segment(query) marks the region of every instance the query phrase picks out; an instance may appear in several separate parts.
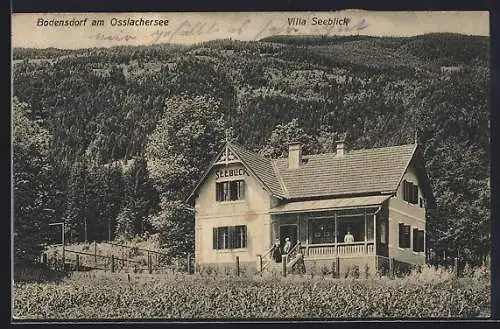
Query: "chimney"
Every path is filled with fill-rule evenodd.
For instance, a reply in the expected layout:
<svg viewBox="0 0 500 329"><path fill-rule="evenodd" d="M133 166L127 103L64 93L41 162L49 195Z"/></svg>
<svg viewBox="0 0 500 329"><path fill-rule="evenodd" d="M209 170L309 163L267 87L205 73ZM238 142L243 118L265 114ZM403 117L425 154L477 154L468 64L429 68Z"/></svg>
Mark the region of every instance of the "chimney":
<svg viewBox="0 0 500 329"><path fill-rule="evenodd" d="M348 150L348 144L345 140L344 138L339 140L336 143L336 157L343 157Z"/></svg>
<svg viewBox="0 0 500 329"><path fill-rule="evenodd" d="M289 143L288 165L289 170L290 169L295 169L299 168L302 160L302 146L300 142L296 141Z"/></svg>

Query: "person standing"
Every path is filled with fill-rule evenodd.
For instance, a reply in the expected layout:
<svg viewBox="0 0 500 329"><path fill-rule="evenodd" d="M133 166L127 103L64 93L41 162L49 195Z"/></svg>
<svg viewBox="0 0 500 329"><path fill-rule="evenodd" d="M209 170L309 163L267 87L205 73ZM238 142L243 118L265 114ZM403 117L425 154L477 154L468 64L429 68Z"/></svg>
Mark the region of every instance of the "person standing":
<svg viewBox="0 0 500 329"><path fill-rule="evenodd" d="M347 231L346 235L344 237L344 243L353 243L354 241L354 236L350 233L350 227Z"/></svg>
<svg viewBox="0 0 500 329"><path fill-rule="evenodd" d="M291 247L291 243L289 238L287 236L285 239L285 243L283 249L283 254L288 254L290 251Z"/></svg>
<svg viewBox="0 0 500 329"><path fill-rule="evenodd" d="M280 263L282 260L282 253L279 239L276 239L272 252L272 256L276 263Z"/></svg>

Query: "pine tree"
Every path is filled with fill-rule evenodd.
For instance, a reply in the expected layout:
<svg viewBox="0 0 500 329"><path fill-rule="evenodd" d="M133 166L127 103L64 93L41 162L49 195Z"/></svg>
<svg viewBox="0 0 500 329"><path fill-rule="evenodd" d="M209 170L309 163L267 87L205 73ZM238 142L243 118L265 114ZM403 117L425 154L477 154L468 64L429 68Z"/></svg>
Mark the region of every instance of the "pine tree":
<svg viewBox="0 0 500 329"><path fill-rule="evenodd" d="M87 202L86 189L88 174L86 165L82 160L78 160L73 163L69 179L67 193L67 200L66 211L64 217L69 235L69 241L72 242L85 240L88 228L87 226L88 222L86 217L87 213Z"/></svg>
<svg viewBox="0 0 500 329"><path fill-rule="evenodd" d="M48 157L48 152L50 137L48 131L41 127L40 123L30 119L31 113L29 106L25 103L19 102L17 98L13 98L13 152L14 224L14 264L32 264L37 260L50 231L48 224L54 220L53 216L55 211L54 196L55 190L51 180L53 174Z"/></svg>
<svg viewBox="0 0 500 329"><path fill-rule="evenodd" d="M123 183L123 174L121 165L119 163L115 163L108 166L104 167L105 185L103 200L103 204L101 206L101 219L106 223L105 238L109 241L113 240L116 229L118 215L124 198Z"/></svg>
<svg viewBox="0 0 500 329"><path fill-rule="evenodd" d="M149 216L153 211L153 207L156 200L156 194L149 177L146 160L142 157L134 157L130 162L129 167L124 170L124 194L123 207L118 217L117 234L126 237L132 237L136 235L141 235L150 229L150 224L148 221Z"/></svg>

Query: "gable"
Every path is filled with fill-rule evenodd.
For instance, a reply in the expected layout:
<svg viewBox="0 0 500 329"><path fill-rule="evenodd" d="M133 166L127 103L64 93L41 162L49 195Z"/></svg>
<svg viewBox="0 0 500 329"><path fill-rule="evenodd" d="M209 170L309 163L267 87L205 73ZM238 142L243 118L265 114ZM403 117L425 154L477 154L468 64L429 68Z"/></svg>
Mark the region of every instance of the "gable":
<svg viewBox="0 0 500 329"><path fill-rule="evenodd" d="M251 175L255 179L261 184L263 188L276 197L281 198L283 194L280 186L274 172L272 164L270 159L266 159L252 152L247 151L241 147L231 143L227 143L224 147L217 155L211 163L198 183L186 200L188 202L192 201L194 195L205 181L214 168L220 168L221 173L219 174L228 177L232 177L232 175L239 174L239 170L234 172L227 168L223 170L222 166L228 167L233 164L240 164L245 171L245 174Z"/></svg>
<svg viewBox="0 0 500 329"><path fill-rule="evenodd" d="M404 186L403 182L406 181L418 186L418 190L419 194L423 196L427 204L432 207L435 203L435 199L430 184L429 178L427 175L425 168L424 159L418 146L405 171L402 176L398 185L397 192L397 196L403 199L404 190Z"/></svg>

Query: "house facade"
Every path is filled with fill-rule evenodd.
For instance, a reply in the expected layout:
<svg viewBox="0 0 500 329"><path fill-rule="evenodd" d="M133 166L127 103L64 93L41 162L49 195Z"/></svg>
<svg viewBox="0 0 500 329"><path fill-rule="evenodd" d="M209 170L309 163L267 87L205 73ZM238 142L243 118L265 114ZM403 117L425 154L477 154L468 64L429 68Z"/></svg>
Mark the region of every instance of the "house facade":
<svg viewBox="0 0 500 329"><path fill-rule="evenodd" d="M198 268L206 266L232 266L238 257L240 265L245 266L252 271L263 271L274 266L271 257L272 245L278 241L282 247L287 237L292 243L292 249L283 259L291 270L299 259L305 266L306 272L330 267L340 273L348 271L356 266L361 270L377 271L386 269L397 264L402 266L424 264L426 260L426 207L433 199L421 152L416 144L371 149L349 150L345 141L338 141L335 153L311 155L303 155L300 143L289 144L288 158L271 159L265 158L234 143L226 143L186 201L194 205L195 215L195 263Z"/></svg>

